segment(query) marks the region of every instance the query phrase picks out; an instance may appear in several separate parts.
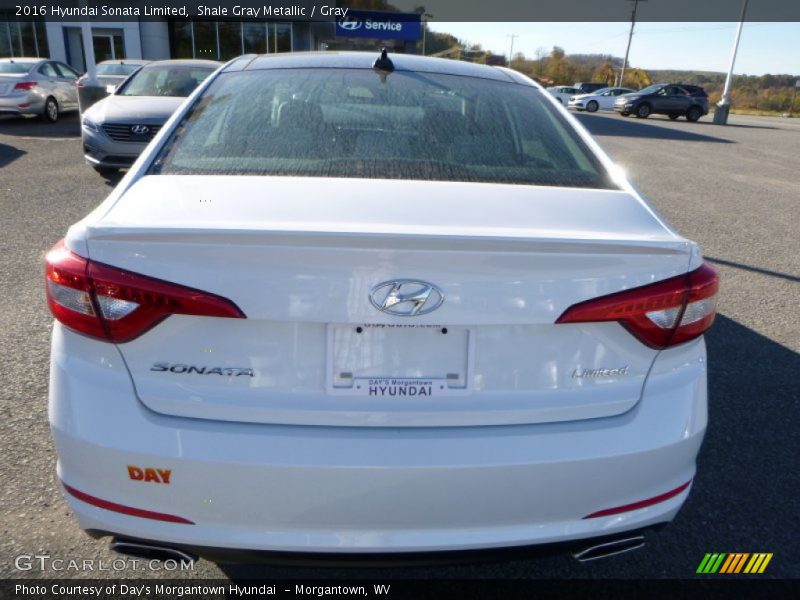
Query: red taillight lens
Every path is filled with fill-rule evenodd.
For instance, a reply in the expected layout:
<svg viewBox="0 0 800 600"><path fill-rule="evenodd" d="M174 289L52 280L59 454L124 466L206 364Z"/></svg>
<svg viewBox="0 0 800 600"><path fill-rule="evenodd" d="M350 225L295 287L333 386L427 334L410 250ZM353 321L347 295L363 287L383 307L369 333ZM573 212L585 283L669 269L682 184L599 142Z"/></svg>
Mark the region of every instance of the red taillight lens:
<svg viewBox="0 0 800 600"><path fill-rule="evenodd" d="M24 82L19 82L14 86L14 90L28 91L32 89L37 86L37 81L22 81Z"/></svg>
<svg viewBox="0 0 800 600"><path fill-rule="evenodd" d="M215 295L90 261L71 252L60 242L46 256L47 300L53 315L68 327L91 337L118 343L130 341L141 335L172 314L236 318L246 318L243 312L231 301Z"/></svg>
<svg viewBox="0 0 800 600"><path fill-rule="evenodd" d="M713 323L716 312L716 296L718 289L718 275L712 267L705 263L700 268L689 273L653 284L594 299L574 305L566 310L556 322L563 323L618 321L645 344L654 348L663 348L685 342L702 335Z"/></svg>

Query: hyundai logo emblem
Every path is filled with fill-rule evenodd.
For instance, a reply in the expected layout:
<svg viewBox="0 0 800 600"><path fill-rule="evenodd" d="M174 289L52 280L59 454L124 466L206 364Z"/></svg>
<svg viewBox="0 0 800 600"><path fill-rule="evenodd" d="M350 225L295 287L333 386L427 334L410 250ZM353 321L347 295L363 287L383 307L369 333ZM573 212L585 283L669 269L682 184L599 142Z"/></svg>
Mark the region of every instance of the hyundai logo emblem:
<svg viewBox="0 0 800 600"><path fill-rule="evenodd" d="M340 28L349 31L354 31L362 27L363 23L360 19L352 18L344 18L339 20L338 24Z"/></svg>
<svg viewBox="0 0 800 600"><path fill-rule="evenodd" d="M406 279L400 279L380 283L373 287L369 295L369 299L373 306L383 312L398 316L420 316L432 312L441 306L444 301L444 294L437 286L423 281Z"/></svg>
<svg viewBox="0 0 800 600"><path fill-rule="evenodd" d="M146 125L134 125L130 127L133 134L142 135L146 134L150 132L150 127Z"/></svg>

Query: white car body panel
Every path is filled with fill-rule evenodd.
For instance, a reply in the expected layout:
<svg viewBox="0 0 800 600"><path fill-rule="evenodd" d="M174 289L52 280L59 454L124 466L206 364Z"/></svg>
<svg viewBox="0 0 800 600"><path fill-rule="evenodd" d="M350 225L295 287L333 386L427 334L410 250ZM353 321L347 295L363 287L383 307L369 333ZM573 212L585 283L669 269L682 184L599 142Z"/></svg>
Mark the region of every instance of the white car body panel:
<svg viewBox="0 0 800 600"><path fill-rule="evenodd" d="M51 366L50 419L59 459L59 477L70 485L91 495L190 519L194 525L167 523L111 512L66 496L82 528L160 542L225 548L301 552L410 552L502 547L554 542L609 535L671 521L688 494L687 490L663 503L621 514L591 519L582 518L594 511L655 496L691 480L707 420L705 346L702 339L660 353L648 379L645 399L626 414L604 419L507 427L407 428L284 427L181 419L153 414L135 400L126 366L114 346L77 335L57 323L54 329ZM172 470L170 486L128 480L126 464L155 466Z"/></svg>
<svg viewBox="0 0 800 600"><path fill-rule="evenodd" d="M546 90L551 96L555 98L558 103L566 107L568 104L570 98L575 92L564 91L562 90L569 89L573 89L566 86L555 86L546 88Z"/></svg>

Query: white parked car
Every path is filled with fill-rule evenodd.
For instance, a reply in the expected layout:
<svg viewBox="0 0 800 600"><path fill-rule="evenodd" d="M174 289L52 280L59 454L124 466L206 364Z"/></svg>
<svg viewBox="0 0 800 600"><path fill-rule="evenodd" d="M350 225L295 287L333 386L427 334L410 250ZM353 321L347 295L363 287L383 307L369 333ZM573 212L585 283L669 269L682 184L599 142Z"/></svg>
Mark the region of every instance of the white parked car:
<svg viewBox="0 0 800 600"><path fill-rule="evenodd" d="M115 538L114 548L131 554L241 558L257 551L335 555L480 549L571 542L589 559L641 546L639 532L672 520L689 494L706 422L706 350L702 335L714 319L718 276L703 261L697 245L677 234L658 216L575 119L562 113L539 85L512 70L410 55L390 56L373 69L374 56L362 52L239 57L206 80L167 123L107 199L69 232L46 257L47 297L56 320L52 337L50 419L65 496L82 529Z"/></svg>
<svg viewBox="0 0 800 600"><path fill-rule="evenodd" d="M614 103L619 96L636 92L632 89L617 87L609 87L592 93L575 95L570 97L568 104L568 108L574 108L579 111L596 112L598 109L609 110L614 110Z"/></svg>
<svg viewBox="0 0 800 600"><path fill-rule="evenodd" d="M546 88L546 89L557 101L567 107L570 98L578 92L577 88L564 86L554 86Z"/></svg>

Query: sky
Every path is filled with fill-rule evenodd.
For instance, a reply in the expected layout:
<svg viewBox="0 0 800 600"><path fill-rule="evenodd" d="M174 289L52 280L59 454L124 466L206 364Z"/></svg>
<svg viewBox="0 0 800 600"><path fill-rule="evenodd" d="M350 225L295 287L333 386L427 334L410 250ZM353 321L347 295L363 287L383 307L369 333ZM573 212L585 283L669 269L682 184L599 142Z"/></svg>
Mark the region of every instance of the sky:
<svg viewBox="0 0 800 600"><path fill-rule="evenodd" d="M563 22L555 23L521 22L505 23L441 22L429 21L431 31L446 32L470 43L480 43L484 48L508 56L511 42L510 34L516 34L514 41L514 53L521 52L533 59L537 48L542 47L549 52L553 46L560 46L569 54L611 54L618 57L624 57L630 26L630 22L582 23ZM728 72L737 23L729 22L641 22L636 24L629 57L629 65L647 70L672 69ZM800 22L770 23L754 23L744 24L734 70L735 74L762 75L767 73L800 75Z"/></svg>

